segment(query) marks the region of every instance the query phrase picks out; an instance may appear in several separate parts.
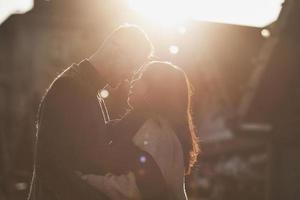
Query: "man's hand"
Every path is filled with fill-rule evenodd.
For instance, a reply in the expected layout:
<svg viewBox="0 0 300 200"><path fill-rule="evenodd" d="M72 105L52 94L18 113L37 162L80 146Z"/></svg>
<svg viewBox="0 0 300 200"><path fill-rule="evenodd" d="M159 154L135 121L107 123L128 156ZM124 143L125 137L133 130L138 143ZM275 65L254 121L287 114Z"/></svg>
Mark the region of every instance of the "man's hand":
<svg viewBox="0 0 300 200"><path fill-rule="evenodd" d="M127 200L139 200L141 199L141 195L136 183L135 176L132 172L127 173L129 174L117 176L109 173L103 176L102 175L88 174L83 174L80 172L76 172L78 176L80 176L81 179L85 181L93 187L100 191L104 193L110 198L113 200L118 200L122 199Z"/></svg>

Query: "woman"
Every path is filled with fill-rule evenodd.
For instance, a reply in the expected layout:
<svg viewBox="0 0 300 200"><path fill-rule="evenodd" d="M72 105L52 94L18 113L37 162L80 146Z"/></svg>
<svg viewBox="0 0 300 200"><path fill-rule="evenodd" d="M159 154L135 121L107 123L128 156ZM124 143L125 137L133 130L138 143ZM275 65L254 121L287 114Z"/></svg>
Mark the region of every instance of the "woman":
<svg viewBox="0 0 300 200"><path fill-rule="evenodd" d="M132 81L128 98L128 102L134 111L145 117L137 132L135 132L124 135L119 134L123 129L118 126L117 130L113 131L116 136L115 143L121 143L129 139L138 147L151 155L158 166L165 181L169 199L176 199L180 200L187 199L185 191L185 175L189 174L192 167L196 161L199 150L197 139L191 115L191 87L188 79L183 70L167 62L163 62L153 61L146 65L136 79ZM134 179L134 174L130 173L125 177L108 175L101 178L101 187L95 179L100 177L87 176L83 176L89 183L106 193L112 198L119 198L115 196L114 189L121 191L130 191L132 198L138 199L139 196L137 187L129 189L122 190L130 181ZM146 162L145 158L141 157L139 162ZM127 119L126 125L130 124Z"/></svg>

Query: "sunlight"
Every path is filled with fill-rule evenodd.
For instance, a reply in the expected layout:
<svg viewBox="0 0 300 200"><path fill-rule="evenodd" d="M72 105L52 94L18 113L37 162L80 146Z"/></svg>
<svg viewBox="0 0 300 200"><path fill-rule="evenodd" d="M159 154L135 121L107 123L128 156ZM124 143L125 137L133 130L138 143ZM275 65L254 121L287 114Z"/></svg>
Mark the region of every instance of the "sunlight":
<svg viewBox="0 0 300 200"><path fill-rule="evenodd" d="M184 26L180 26L178 27L178 31L180 34L184 34L186 32L186 28Z"/></svg>
<svg viewBox="0 0 300 200"><path fill-rule="evenodd" d="M130 7L135 10L141 13L150 19L162 25L167 26L176 24L181 22L188 18L189 16L186 9L185 10L186 4L186 2L182 0L133 0L131 1L130 2Z"/></svg>
<svg viewBox="0 0 300 200"><path fill-rule="evenodd" d="M22 14L32 9L33 7L33 0L0 0L0 24L6 20L10 15L15 14Z"/></svg>
<svg viewBox="0 0 300 200"><path fill-rule="evenodd" d="M228 0L224 1L220 0L130 0L130 7L148 18L164 26L168 26L181 23L185 20L191 18L191 19L224 23L236 24L241 25L260 27L263 27L277 20L278 17L281 10L281 5L284 0Z"/></svg>

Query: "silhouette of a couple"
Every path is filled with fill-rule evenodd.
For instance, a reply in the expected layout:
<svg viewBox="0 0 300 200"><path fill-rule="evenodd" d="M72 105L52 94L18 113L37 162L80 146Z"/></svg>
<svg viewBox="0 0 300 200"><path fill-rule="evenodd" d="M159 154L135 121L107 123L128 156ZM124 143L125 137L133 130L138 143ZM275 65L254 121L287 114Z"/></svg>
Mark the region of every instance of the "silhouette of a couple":
<svg viewBox="0 0 300 200"><path fill-rule="evenodd" d="M183 70L171 63L158 61L149 61L153 51L153 47L146 34L139 27L132 25L124 25L113 31L106 39L101 46L91 57L69 67L52 82L41 102L38 115L36 139L36 151L34 169L30 192L28 200L76 200L123 199L151 199L155 200L164 199L180 200L187 199L185 188L185 177L190 171L197 158L199 149L191 114L191 86L187 77ZM108 120L109 111L105 106L104 99L99 98L99 93L104 86L108 84L112 87L116 87L125 79L131 80L127 103L133 108L120 119Z"/></svg>

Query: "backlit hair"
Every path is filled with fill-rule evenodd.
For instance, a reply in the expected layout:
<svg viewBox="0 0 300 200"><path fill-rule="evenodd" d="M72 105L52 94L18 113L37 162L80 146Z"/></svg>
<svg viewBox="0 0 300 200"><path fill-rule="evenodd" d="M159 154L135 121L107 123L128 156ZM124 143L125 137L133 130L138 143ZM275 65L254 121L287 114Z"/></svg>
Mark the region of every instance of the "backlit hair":
<svg viewBox="0 0 300 200"><path fill-rule="evenodd" d="M170 63L166 62L152 61L144 67L141 77L147 86L147 99L151 110L166 118L170 122L180 141L183 148L184 159L185 163L185 170L186 174L190 173L192 167L196 161L199 153L199 146L195 128L192 117L192 107L191 103L192 93L192 88L188 78L184 71L180 68Z"/></svg>

